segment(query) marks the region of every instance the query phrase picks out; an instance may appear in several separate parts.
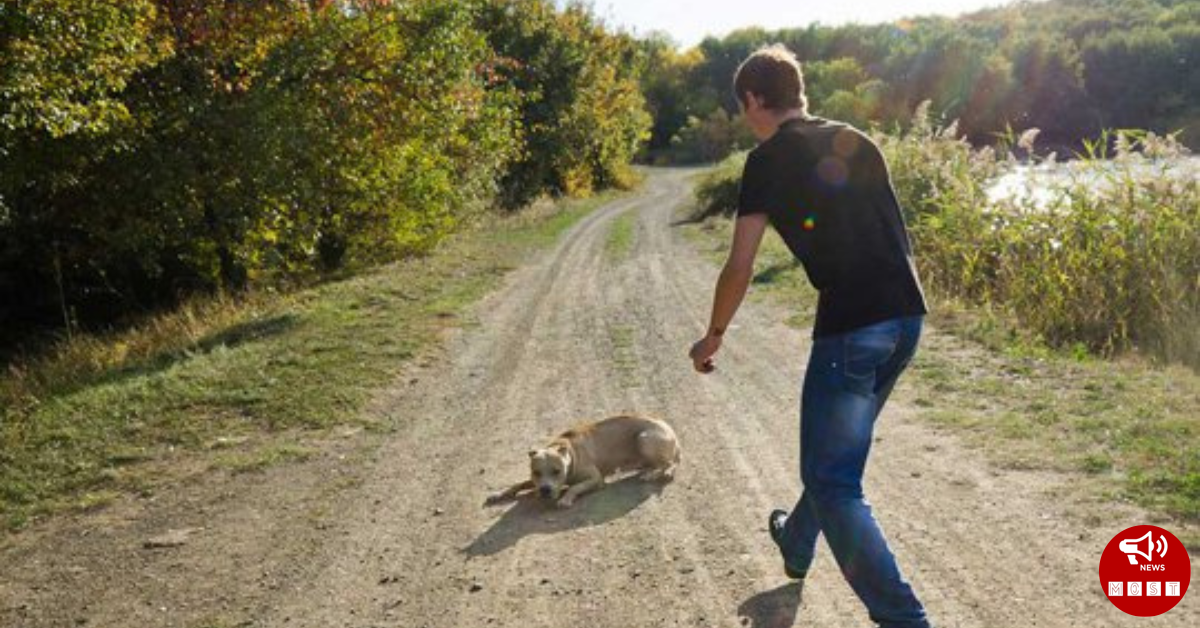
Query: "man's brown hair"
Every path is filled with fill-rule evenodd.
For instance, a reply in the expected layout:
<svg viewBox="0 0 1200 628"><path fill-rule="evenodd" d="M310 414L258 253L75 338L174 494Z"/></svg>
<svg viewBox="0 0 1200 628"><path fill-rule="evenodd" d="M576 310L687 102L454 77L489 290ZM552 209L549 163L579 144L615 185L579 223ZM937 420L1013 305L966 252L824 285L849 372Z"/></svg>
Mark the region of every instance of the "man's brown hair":
<svg viewBox="0 0 1200 628"><path fill-rule="evenodd" d="M758 49L739 66L734 79L734 91L743 108L747 105L747 93L754 94L763 100L763 104L766 108L776 110L801 109L807 114L807 101L804 91L803 75L799 62L791 51L781 44L775 44Z"/></svg>

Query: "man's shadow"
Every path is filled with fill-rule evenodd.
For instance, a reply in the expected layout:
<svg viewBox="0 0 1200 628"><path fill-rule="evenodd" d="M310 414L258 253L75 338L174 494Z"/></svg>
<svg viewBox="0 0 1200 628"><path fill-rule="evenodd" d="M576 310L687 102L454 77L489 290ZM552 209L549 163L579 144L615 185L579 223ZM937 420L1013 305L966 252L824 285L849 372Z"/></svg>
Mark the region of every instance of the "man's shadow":
<svg viewBox="0 0 1200 628"><path fill-rule="evenodd" d="M667 483L654 480L647 480L636 474L625 477L581 498L570 508L560 509L550 502L529 494L517 498L514 505L468 546L462 550L469 558L494 555L511 547L526 536L557 533L568 530L601 525L625 515L634 510L651 497L660 494Z"/></svg>
<svg viewBox="0 0 1200 628"><path fill-rule="evenodd" d="M754 628L790 628L794 625L803 596L803 581L794 581L774 589L758 593L741 604L738 609L738 616L748 619L749 623L744 625Z"/></svg>

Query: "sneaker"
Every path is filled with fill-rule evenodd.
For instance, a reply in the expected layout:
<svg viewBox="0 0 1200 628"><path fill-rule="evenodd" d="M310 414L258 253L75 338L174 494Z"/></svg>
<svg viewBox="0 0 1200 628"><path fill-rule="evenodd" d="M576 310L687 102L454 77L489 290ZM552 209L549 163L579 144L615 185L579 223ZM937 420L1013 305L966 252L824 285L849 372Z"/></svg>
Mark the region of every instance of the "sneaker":
<svg viewBox="0 0 1200 628"><path fill-rule="evenodd" d="M782 554L782 538L783 530L788 514L786 511L776 509L771 512L768 518L768 528L771 538L780 549ZM784 571L786 576L792 579L801 580L806 577L806 570L796 569L788 564L786 555L784 555Z"/></svg>

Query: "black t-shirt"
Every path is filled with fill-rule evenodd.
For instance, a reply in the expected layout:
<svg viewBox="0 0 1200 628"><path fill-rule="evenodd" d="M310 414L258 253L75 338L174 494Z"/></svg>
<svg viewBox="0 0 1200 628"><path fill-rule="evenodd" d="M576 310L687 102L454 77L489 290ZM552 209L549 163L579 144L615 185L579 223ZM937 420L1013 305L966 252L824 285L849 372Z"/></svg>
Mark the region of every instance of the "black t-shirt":
<svg viewBox="0 0 1200 628"><path fill-rule="evenodd" d="M809 280L820 294L813 334L817 337L837 334L892 318L924 314L928 311L911 252L908 236L886 164L877 146L865 134L843 123L811 117L783 122L778 131L748 154L741 185L738 216L764 212L795 256L802 262Z"/></svg>

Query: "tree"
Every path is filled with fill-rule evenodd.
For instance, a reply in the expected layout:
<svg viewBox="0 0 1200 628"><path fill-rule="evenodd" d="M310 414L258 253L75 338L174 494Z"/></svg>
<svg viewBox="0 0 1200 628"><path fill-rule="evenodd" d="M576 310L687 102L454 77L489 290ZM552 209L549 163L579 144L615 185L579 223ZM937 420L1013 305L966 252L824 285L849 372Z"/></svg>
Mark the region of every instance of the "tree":
<svg viewBox="0 0 1200 628"><path fill-rule="evenodd" d="M716 90L702 82L702 78L697 75L705 60L699 49L695 48L679 53L674 44L663 35L652 35L641 42L648 62L641 83L641 88L647 102L647 108L653 119L653 125L647 147L651 153L663 151L669 147L673 138L688 124L689 118L714 110L718 105L719 99Z"/></svg>
<svg viewBox="0 0 1200 628"><path fill-rule="evenodd" d="M594 188L620 182L628 176L624 170L643 141L649 138L650 119L638 84L644 64L641 48L629 36L608 34L584 5L572 3L560 13L549 0L481 0L478 27L486 33L491 47L507 62L497 67L501 75L524 95L520 107L520 120L525 133L525 149L502 179L502 201L507 208L520 207L547 190L553 193L585 193Z"/></svg>
<svg viewBox="0 0 1200 628"><path fill-rule="evenodd" d="M1094 102L1100 103L1103 126L1123 128L1155 127L1155 122L1175 113L1184 104L1174 97L1188 82L1179 80L1182 56L1175 50L1175 42L1166 31L1146 27L1133 30L1118 30L1087 40L1082 53L1085 80L1088 94Z"/></svg>

